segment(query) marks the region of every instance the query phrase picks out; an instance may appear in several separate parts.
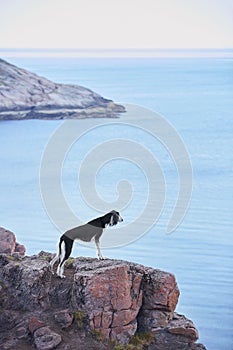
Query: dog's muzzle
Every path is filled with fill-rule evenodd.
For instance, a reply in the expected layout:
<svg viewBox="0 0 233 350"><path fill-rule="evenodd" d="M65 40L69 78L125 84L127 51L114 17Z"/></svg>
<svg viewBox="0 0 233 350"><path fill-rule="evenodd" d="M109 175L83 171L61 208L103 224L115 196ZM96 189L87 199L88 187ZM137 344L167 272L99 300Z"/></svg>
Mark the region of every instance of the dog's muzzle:
<svg viewBox="0 0 233 350"><path fill-rule="evenodd" d="M118 222L123 222L123 218L119 215L118 220Z"/></svg>

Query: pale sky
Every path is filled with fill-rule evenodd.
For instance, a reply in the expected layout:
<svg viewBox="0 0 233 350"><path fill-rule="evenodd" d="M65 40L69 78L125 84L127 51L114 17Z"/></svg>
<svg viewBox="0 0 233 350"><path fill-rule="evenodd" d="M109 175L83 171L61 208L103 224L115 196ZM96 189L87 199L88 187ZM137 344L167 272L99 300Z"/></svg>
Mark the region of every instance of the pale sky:
<svg viewBox="0 0 233 350"><path fill-rule="evenodd" d="M126 49L137 48L142 49L187 48L233 48L233 0L0 0L0 48L59 48L96 49L100 48L115 49L121 48Z"/></svg>

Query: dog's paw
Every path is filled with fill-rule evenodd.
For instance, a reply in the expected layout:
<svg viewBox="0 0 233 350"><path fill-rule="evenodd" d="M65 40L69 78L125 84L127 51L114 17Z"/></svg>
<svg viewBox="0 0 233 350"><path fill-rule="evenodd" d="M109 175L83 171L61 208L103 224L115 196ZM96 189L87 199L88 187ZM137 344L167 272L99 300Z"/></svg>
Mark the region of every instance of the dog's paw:
<svg viewBox="0 0 233 350"><path fill-rule="evenodd" d="M105 257L102 256L97 258L100 260L105 260L109 258Z"/></svg>
<svg viewBox="0 0 233 350"><path fill-rule="evenodd" d="M64 275L57 275L57 277L61 279L65 279L67 277Z"/></svg>

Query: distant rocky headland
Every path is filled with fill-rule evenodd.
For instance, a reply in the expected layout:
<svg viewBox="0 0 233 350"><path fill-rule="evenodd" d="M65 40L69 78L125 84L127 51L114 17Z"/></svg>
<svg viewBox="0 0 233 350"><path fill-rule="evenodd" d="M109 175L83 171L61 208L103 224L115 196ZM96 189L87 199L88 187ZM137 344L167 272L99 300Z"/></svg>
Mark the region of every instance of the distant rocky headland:
<svg viewBox="0 0 233 350"><path fill-rule="evenodd" d="M111 100L106 99L91 90L81 86L55 83L43 77L41 77L24 69L19 68L9 63L4 60L0 59L0 120L46 119L69 119L92 118L114 118L119 116L119 114L125 112L125 107L115 103Z"/></svg>
<svg viewBox="0 0 233 350"><path fill-rule="evenodd" d="M17 249L16 240L13 233L1 227L0 232L0 350L27 350L36 348L40 350L58 349L65 350L193 350L205 350L204 345L196 343L198 336L198 332L191 320L175 312L180 292L174 274L130 262L110 259L100 260L89 258L70 258L66 265L66 279L61 279L52 274L49 263L53 255L45 251L33 256L24 256L25 248Z"/></svg>

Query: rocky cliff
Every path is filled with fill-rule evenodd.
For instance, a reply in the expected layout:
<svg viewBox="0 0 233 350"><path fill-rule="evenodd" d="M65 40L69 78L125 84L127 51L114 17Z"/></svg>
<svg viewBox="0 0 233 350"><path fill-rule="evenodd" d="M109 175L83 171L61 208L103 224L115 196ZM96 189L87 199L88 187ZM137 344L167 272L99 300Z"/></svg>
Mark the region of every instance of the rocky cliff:
<svg viewBox="0 0 233 350"><path fill-rule="evenodd" d="M58 84L30 72L24 69L19 68L1 59L0 60L0 120L31 119L70 119L94 117L116 117L121 113L125 111L124 107L102 97L96 93L86 88L76 85Z"/></svg>
<svg viewBox="0 0 233 350"><path fill-rule="evenodd" d="M120 350L124 349L133 350L171 350L206 349L203 345L197 344L198 334L193 322L174 312L179 296L179 290L174 276L170 273L125 261L107 259L100 261L96 259L86 258L69 259L66 266L66 279L60 279L51 273L49 262L53 255L49 253L41 252L38 256L23 257L16 253L12 255L0 254L0 350L13 349L24 350L36 348L42 350L57 348L64 350L111 349Z"/></svg>

